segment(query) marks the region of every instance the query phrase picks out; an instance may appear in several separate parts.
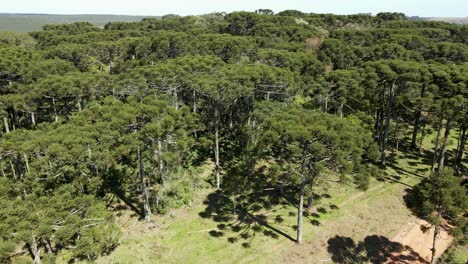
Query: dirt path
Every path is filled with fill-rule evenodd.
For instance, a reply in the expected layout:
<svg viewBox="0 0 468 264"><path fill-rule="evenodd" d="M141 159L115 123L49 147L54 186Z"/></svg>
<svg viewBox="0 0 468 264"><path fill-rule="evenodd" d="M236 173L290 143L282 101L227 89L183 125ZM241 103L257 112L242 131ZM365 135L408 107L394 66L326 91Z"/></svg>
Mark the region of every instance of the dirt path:
<svg viewBox="0 0 468 264"><path fill-rule="evenodd" d="M383 187L384 184L380 184L380 185L374 187L366 191L361 192L357 194L352 197L351 197L339 205L337 206L340 207L340 208L353 201L364 195L368 194L379 188Z"/></svg>
<svg viewBox="0 0 468 264"><path fill-rule="evenodd" d="M392 241L400 243L411 248L423 258L429 262L431 258L431 253L433 238L434 228L426 221L420 219L414 218L405 226L401 230L392 240ZM441 230L437 238L436 243L436 258L440 257L448 248L453 241L453 237L448 234L445 230Z"/></svg>
<svg viewBox="0 0 468 264"><path fill-rule="evenodd" d="M380 184L366 191L355 195L340 204L341 216L335 221L328 222L315 231L314 238L307 241L302 245L288 248L288 252L280 262L299 263L341 263L330 251L330 238L337 237L352 238L350 246L356 245L363 242L367 247L367 253L374 263L405 263L426 264L430 262L434 229L426 222L413 216L402 199L402 192L407 187L396 185L392 191ZM445 231L441 231L436 244L436 257L440 257L450 245L454 239Z"/></svg>

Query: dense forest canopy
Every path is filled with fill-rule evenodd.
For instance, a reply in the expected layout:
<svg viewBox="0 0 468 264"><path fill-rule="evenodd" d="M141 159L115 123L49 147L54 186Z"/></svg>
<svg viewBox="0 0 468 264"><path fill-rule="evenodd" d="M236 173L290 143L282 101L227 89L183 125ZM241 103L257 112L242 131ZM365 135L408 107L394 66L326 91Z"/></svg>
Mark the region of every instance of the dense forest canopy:
<svg viewBox="0 0 468 264"><path fill-rule="evenodd" d="M118 244L120 232L110 207L116 198L129 203L142 218L150 222L152 216L190 203L193 195L205 185L197 176L197 166L208 160L213 160L214 168L210 183L224 199L233 200L233 213L244 213L249 204L248 194L267 189L277 190L282 195L292 195L298 203L297 242L302 240L302 214L304 198L308 207L312 206L315 191L325 187L330 175L338 175L339 181L364 189L368 187L370 177L378 177L393 161L392 153L403 145L417 153L425 136L435 132L430 172L451 180L443 184L431 178L419 188L419 197L427 216L436 210L439 216L466 232L466 221L459 220L468 205L459 202L439 205L429 206L434 193L427 190L435 186L457 189L455 201L466 200L466 191L459 189L462 176L466 177L466 146L468 119L468 27L433 21L411 21L402 13L380 13L375 16L312 14L289 10L274 14L271 10L263 9L254 12L216 13L200 16L167 15L160 18L147 18L137 22L109 22L102 28L86 22L44 26L43 30L25 34L0 33L0 115L2 132L0 146L0 262L9 263L16 254L27 254L36 263L53 263L59 251L70 251L73 259L93 260L112 251ZM449 152L446 148L455 133L458 137L456 150ZM268 165L263 178L255 174L259 162ZM412 130L408 143L399 136L402 130ZM441 206L446 206L449 213L440 211Z"/></svg>

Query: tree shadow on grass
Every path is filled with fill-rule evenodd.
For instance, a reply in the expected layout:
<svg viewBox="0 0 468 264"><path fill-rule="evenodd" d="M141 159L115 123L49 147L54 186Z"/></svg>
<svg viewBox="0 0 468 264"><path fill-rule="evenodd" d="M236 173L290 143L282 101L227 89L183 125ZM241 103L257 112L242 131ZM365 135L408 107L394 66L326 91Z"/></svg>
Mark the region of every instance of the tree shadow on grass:
<svg viewBox="0 0 468 264"><path fill-rule="evenodd" d="M278 188L277 182L270 182L267 169L263 166L258 168L251 163L239 162L226 167L226 174L221 185L222 190L218 190L208 195L204 202L206 206L204 210L199 213L200 217L207 218L219 223L216 230L209 231L213 237L221 237L220 231L225 233L229 231L234 235L226 239L232 243L242 241L242 246L248 248L252 240L258 236L266 236L274 239L278 239L282 236L290 240L295 241L290 235L277 227L286 220L281 216L276 214L270 214L276 211L275 207L284 205L285 200L283 196L294 197L294 187L283 188L282 191Z"/></svg>
<svg viewBox="0 0 468 264"><path fill-rule="evenodd" d="M114 168L110 168L106 175L104 176L104 180L100 188L100 194L103 195L106 193L110 193L120 200L124 204L117 204L114 208L115 211L122 211L128 209L132 210L134 213L140 217L140 219L144 217L143 210L140 206L141 204L138 196L130 195L121 187L125 185L124 184L124 179L125 171ZM109 207L115 203L115 199L111 199L107 205Z"/></svg>
<svg viewBox="0 0 468 264"><path fill-rule="evenodd" d="M243 240L243 247L249 248L251 242L257 235L261 235L276 239L282 236L287 238L292 241L296 241L290 235L276 227L275 224L280 224L285 220L278 214L269 221L268 216L258 211L272 206L267 197L260 197L256 195L255 199L251 197L236 197L237 201L233 201L234 199L226 195L221 191L217 191L210 194L204 202L207 206L199 215L204 218L209 218L216 222L221 222L217 226L217 230L212 230L208 233L214 237L223 237L226 230L238 235L226 238L229 242L234 243Z"/></svg>
<svg viewBox="0 0 468 264"><path fill-rule="evenodd" d="M426 176L413 172L409 171L402 167L395 164L391 164L388 166L392 168L396 171L401 174L409 174L409 175L417 177L422 179L426 178ZM415 166L419 164L417 164L412 165ZM423 171L427 171L425 168Z"/></svg>
<svg viewBox="0 0 468 264"><path fill-rule="evenodd" d="M371 263L375 264L382 263L429 263L410 247L394 242L383 236L375 235L371 236L367 236L364 240L357 243L350 237L336 236L328 240L328 245L327 250L332 256L331 258L334 263Z"/></svg>

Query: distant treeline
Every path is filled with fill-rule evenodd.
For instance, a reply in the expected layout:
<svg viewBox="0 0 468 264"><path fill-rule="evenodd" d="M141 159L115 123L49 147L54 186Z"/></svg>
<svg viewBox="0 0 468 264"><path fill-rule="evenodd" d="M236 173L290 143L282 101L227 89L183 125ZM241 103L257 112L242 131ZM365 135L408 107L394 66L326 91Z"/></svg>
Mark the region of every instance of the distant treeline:
<svg viewBox="0 0 468 264"><path fill-rule="evenodd" d="M62 24L67 23L82 22L82 21L91 23L97 26L103 26L109 22L134 22L139 21L145 17L141 16L110 15L63 15L41 14L12 14L4 13L0 15L0 31L21 32L29 32L39 30L41 30L44 25L51 24Z"/></svg>
<svg viewBox="0 0 468 264"><path fill-rule="evenodd" d="M41 30L44 25L53 24L59 24L79 22L88 22L101 27L110 22L137 22L146 17L152 17L150 16L138 16L116 15L106 15L102 14L92 15L66 15L44 14L24 14L0 13L0 31L21 32L28 32ZM410 17L410 19L415 20L440 21L457 24L468 24L468 18L458 17L418 17Z"/></svg>

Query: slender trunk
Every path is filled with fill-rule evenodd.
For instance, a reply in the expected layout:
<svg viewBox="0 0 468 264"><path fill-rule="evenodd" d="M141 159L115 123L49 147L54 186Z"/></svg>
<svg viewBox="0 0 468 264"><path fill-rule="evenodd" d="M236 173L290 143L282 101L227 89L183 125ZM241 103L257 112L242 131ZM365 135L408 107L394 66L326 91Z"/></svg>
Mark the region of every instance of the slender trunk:
<svg viewBox="0 0 468 264"><path fill-rule="evenodd" d="M442 146L439 157L438 170L441 170L444 166L445 159L448 142L450 134L452 122L450 118L447 122L443 141Z"/></svg>
<svg viewBox="0 0 468 264"><path fill-rule="evenodd" d="M237 206L237 200L236 195L235 193L232 197L233 204L233 208L232 213L233 215L236 214Z"/></svg>
<svg viewBox="0 0 468 264"><path fill-rule="evenodd" d="M461 132L459 142L460 140L459 148L458 146L455 162L457 165L461 164L462 158L463 160L464 149L466 142L467 135L466 132L466 126L463 126Z"/></svg>
<svg viewBox="0 0 468 264"><path fill-rule="evenodd" d="M17 177L15 168L11 160L11 158L9 161L13 176L14 179L18 178Z"/></svg>
<svg viewBox="0 0 468 264"><path fill-rule="evenodd" d="M328 109L328 96L326 96L325 99L324 112L327 113Z"/></svg>
<svg viewBox="0 0 468 264"><path fill-rule="evenodd" d="M23 154L23 157L25 162L26 168L26 172L29 173L30 169L28 159L26 154Z"/></svg>
<svg viewBox="0 0 468 264"><path fill-rule="evenodd" d="M55 119L54 117L56 123L57 121L58 123L58 116L56 106L55 98L52 98L53 107L54 113Z"/></svg>
<svg viewBox="0 0 468 264"><path fill-rule="evenodd" d="M196 98L196 91L194 88L193 93L193 113L197 113L197 109Z"/></svg>
<svg viewBox="0 0 468 264"><path fill-rule="evenodd" d="M140 147L138 147L137 153L138 151L139 168L139 172L141 181L143 206L144 214L144 219L149 222L151 215L151 211L149 203L145 176L144 169L143 161Z"/></svg>
<svg viewBox="0 0 468 264"><path fill-rule="evenodd" d="M177 111L179 109L178 102L178 95L177 86L175 86L173 92L174 90L174 106Z"/></svg>
<svg viewBox="0 0 468 264"><path fill-rule="evenodd" d="M55 252L54 251L52 247L51 241L48 239L47 238L44 244L47 250L47 253L51 254Z"/></svg>
<svg viewBox="0 0 468 264"><path fill-rule="evenodd" d="M418 110L415 115L413 131L412 136L411 144L411 148L416 149L417 147L417 136L419 129L420 122L421 116L421 112L422 111Z"/></svg>
<svg viewBox="0 0 468 264"><path fill-rule="evenodd" d="M279 195L282 196L283 196L284 190L283 192L284 187L284 183L285 182L281 181L279 187Z"/></svg>
<svg viewBox="0 0 468 264"><path fill-rule="evenodd" d="M381 158L381 165L385 167L386 159L386 152L390 123L392 111L393 100L394 98L395 82L394 82L391 87L388 100L387 110L385 122L385 126L384 128L382 141Z"/></svg>
<svg viewBox="0 0 468 264"><path fill-rule="evenodd" d="M414 121L413 133L412 135L411 148L416 149L417 145L416 143L417 141L417 136L420 124L422 111L422 104L420 100L418 107L415 114ZM424 84L421 89L421 91L419 99L422 100L422 97L423 99L426 88L426 87Z"/></svg>
<svg viewBox="0 0 468 264"><path fill-rule="evenodd" d="M34 112L31 112L31 121L33 126L35 126L36 125L35 114Z"/></svg>
<svg viewBox="0 0 468 264"><path fill-rule="evenodd" d="M374 138L379 144L380 146L380 118L381 116L380 111L376 111L376 117L374 127Z"/></svg>
<svg viewBox="0 0 468 264"><path fill-rule="evenodd" d="M8 122L8 118L6 117L3 118L5 130L6 133L10 133L9 125Z"/></svg>
<svg viewBox="0 0 468 264"><path fill-rule="evenodd" d="M426 134L426 125L424 124L422 129L422 133L419 145L419 149L421 152L422 148L422 145L424 141Z"/></svg>
<svg viewBox="0 0 468 264"><path fill-rule="evenodd" d="M81 112L82 110L82 108L81 97L78 97L77 102L78 111Z"/></svg>
<svg viewBox="0 0 468 264"><path fill-rule="evenodd" d="M343 109L344 105L345 104L341 103L339 109L339 111L340 119L344 118L343 117Z"/></svg>
<svg viewBox="0 0 468 264"><path fill-rule="evenodd" d="M31 250L33 254L34 258L34 264L41 264L41 262L40 253L41 249L38 249L38 244L36 239L34 235L32 237L32 241Z"/></svg>
<svg viewBox="0 0 468 264"><path fill-rule="evenodd" d="M432 250L431 257L431 264L436 264L436 260L435 256L436 252L436 241L439 231L439 226L437 225L435 225L433 240Z"/></svg>
<svg viewBox="0 0 468 264"><path fill-rule="evenodd" d="M399 120L397 117L396 122L394 134L395 142L394 148L395 146L395 153L398 154L399 146Z"/></svg>
<svg viewBox="0 0 468 264"><path fill-rule="evenodd" d="M434 147L432 163L431 164L431 172L434 172L435 170L435 165L438 158L439 147L439 143L441 131L443 124L443 119L441 116L440 122L439 120L438 130L436 138Z"/></svg>
<svg viewBox="0 0 468 264"><path fill-rule="evenodd" d="M197 113L197 109L196 96L196 91L197 90L193 89L193 113ZM197 132L195 129L194 135L197 140L198 137Z"/></svg>
<svg viewBox="0 0 468 264"><path fill-rule="evenodd" d="M312 209L313 203L313 197L311 196L312 197L308 197L307 202L307 209L310 210Z"/></svg>
<svg viewBox="0 0 468 264"><path fill-rule="evenodd" d="M305 181L306 180L302 179L301 182L299 197L298 211L297 222L297 240L296 240L298 244L301 244L302 240L302 236L303 216L303 209L304 195ZM304 177L302 176L300 177L302 178Z"/></svg>
<svg viewBox="0 0 468 264"><path fill-rule="evenodd" d="M3 164L0 163L0 170L3 178L6 178L6 175L4 169Z"/></svg>
<svg viewBox="0 0 468 264"><path fill-rule="evenodd" d="M158 150L159 168L160 173L161 177L161 182L163 187L167 186L165 184L164 166L164 164L162 158L162 143L161 139L159 139L157 140Z"/></svg>
<svg viewBox="0 0 468 264"><path fill-rule="evenodd" d="M91 159L92 157L92 151L89 144L88 143L87 148L88 158Z"/></svg>
<svg viewBox="0 0 468 264"><path fill-rule="evenodd" d="M15 122L17 122L17 117L15 112L14 110L11 114L11 123L13 131L17 130L16 129L16 125Z"/></svg>
<svg viewBox="0 0 468 264"><path fill-rule="evenodd" d="M306 158L306 153L307 145L305 145L303 150L303 154L301 168L301 175L300 179L301 181L300 185L299 198L298 210L297 221L297 237L296 241L299 245L302 241L302 236L303 216L303 212L304 194L304 190L306 182L305 176Z"/></svg>
<svg viewBox="0 0 468 264"><path fill-rule="evenodd" d="M219 189L220 189L220 169L219 150L219 111L218 106L215 106L215 152L215 163L216 183L216 188Z"/></svg>

